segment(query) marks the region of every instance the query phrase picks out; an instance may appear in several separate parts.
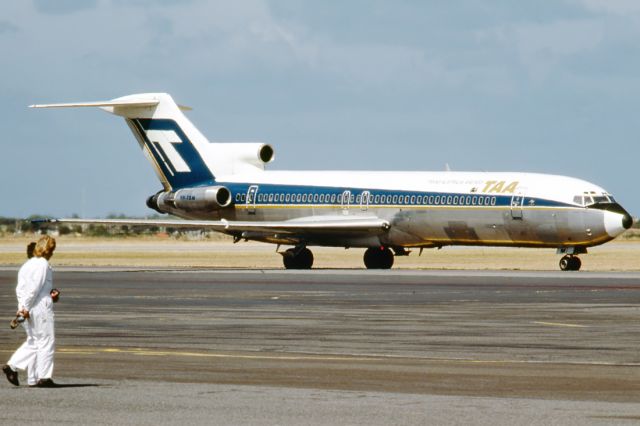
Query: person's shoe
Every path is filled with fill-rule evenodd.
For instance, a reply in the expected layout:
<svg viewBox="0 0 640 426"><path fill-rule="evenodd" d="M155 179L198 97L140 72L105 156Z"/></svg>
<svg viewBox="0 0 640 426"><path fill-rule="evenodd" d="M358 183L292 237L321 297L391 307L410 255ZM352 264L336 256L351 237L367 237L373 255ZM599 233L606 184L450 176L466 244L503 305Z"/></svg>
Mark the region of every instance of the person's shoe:
<svg viewBox="0 0 640 426"><path fill-rule="evenodd" d="M47 379L40 379L35 386L41 388L49 388L56 387L56 385L53 381L53 380L49 378Z"/></svg>
<svg viewBox="0 0 640 426"><path fill-rule="evenodd" d="M9 365L4 365L2 369L6 376L8 381L15 386L19 386L18 374L15 370L14 372Z"/></svg>

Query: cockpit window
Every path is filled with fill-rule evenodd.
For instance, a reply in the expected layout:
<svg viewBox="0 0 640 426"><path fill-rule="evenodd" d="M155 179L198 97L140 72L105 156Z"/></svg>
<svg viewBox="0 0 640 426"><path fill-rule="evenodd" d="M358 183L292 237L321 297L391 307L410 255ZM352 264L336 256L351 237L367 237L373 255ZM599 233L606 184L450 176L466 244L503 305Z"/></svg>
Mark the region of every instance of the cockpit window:
<svg viewBox="0 0 640 426"><path fill-rule="evenodd" d="M595 204L602 204L615 203L614 199L611 195L604 193L600 195L596 195L596 193L592 192L586 192L581 195L576 195L573 199L574 203L579 204L583 206L589 206Z"/></svg>

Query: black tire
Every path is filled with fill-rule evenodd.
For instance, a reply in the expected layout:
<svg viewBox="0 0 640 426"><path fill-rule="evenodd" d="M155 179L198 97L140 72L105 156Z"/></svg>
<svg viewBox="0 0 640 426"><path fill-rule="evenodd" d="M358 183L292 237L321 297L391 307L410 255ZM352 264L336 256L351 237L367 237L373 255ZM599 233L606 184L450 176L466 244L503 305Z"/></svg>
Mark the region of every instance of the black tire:
<svg viewBox="0 0 640 426"><path fill-rule="evenodd" d="M298 269L311 269L313 265L314 259L312 252L308 248L304 248L299 252L297 257Z"/></svg>
<svg viewBox="0 0 640 426"><path fill-rule="evenodd" d="M568 255L564 255L560 260L559 265L561 270L566 271L576 271L580 270L581 266L581 261L579 257Z"/></svg>
<svg viewBox="0 0 640 426"><path fill-rule="evenodd" d="M580 258L574 256L574 257L571 258L571 269L572 271L576 271L580 270L581 266L581 262Z"/></svg>
<svg viewBox="0 0 640 426"><path fill-rule="evenodd" d="M292 249L287 249L283 255L283 264L286 269L311 269L314 259L312 252L307 248L302 248L296 255L296 249L290 248Z"/></svg>
<svg viewBox="0 0 640 426"><path fill-rule="evenodd" d="M391 250L388 248L374 247L376 248L369 248L365 251L364 256L364 262L367 269L389 269L393 266L394 260L394 256Z"/></svg>
<svg viewBox="0 0 640 426"><path fill-rule="evenodd" d="M283 262L285 269L296 269L295 266L296 265L295 258L295 253L294 249L287 249L283 255Z"/></svg>

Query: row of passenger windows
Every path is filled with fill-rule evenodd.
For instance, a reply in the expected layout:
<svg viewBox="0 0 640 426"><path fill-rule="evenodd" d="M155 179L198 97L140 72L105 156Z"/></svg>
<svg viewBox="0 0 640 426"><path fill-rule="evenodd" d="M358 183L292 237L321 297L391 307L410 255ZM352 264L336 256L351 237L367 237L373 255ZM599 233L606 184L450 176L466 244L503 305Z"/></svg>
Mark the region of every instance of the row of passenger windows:
<svg viewBox="0 0 640 426"><path fill-rule="evenodd" d="M315 193L311 194L271 193L258 193L257 198L257 203L287 203L344 204L384 204L425 205L443 205L496 206L496 196L461 195L431 195L427 196L417 195L403 195L359 194L354 196L354 194L321 194ZM240 193L235 196L236 203L246 203L246 193Z"/></svg>

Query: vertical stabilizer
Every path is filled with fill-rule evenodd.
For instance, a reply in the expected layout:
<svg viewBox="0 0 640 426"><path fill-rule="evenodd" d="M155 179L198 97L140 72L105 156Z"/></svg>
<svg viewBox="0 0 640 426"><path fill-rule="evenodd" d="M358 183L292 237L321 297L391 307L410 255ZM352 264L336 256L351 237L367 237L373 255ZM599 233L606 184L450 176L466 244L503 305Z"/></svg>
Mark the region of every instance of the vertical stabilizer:
<svg viewBox="0 0 640 426"><path fill-rule="evenodd" d="M98 107L106 111L124 117L166 190L178 189L191 186L211 185L215 180L212 167L206 161L210 143L182 112L181 107L176 104L170 95L163 93L149 93L126 96L109 101L61 104L31 105L36 108L85 107Z"/></svg>

